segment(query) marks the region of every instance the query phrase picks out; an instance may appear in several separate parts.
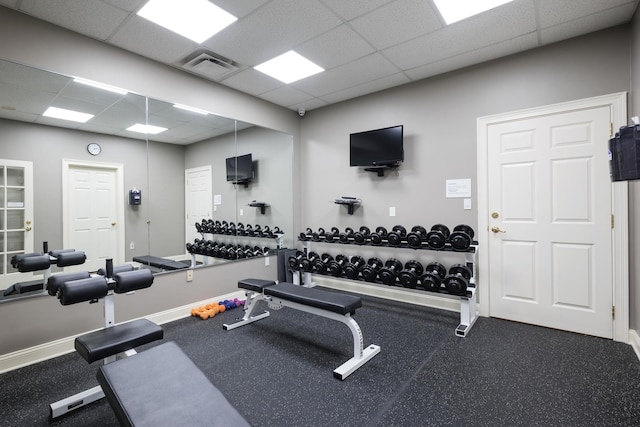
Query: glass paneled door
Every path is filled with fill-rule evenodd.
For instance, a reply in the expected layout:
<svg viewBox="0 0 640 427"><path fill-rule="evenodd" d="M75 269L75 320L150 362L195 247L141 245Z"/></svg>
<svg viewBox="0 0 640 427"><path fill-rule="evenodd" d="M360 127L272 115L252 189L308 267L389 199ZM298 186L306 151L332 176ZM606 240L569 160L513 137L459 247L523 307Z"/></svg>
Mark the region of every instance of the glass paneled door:
<svg viewBox="0 0 640 427"><path fill-rule="evenodd" d="M17 254L33 252L33 168L31 162L0 159L0 289L5 289L14 283L33 279L33 274L20 273L11 266L11 258Z"/></svg>

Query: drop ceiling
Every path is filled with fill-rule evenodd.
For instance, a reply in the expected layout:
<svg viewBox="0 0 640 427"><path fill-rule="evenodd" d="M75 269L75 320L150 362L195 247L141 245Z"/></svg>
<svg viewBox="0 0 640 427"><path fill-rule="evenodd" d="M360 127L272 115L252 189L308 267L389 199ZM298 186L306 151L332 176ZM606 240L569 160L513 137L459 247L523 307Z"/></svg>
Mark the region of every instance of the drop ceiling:
<svg viewBox="0 0 640 427"><path fill-rule="evenodd" d="M293 110L300 108L310 110L400 85L629 22L640 0L518 0L447 27L431 0L218 0L212 1L239 19L200 45L135 15L146 0L0 0L1 5L68 29ZM256 65L292 49L324 68L324 72L287 85L252 69Z"/></svg>

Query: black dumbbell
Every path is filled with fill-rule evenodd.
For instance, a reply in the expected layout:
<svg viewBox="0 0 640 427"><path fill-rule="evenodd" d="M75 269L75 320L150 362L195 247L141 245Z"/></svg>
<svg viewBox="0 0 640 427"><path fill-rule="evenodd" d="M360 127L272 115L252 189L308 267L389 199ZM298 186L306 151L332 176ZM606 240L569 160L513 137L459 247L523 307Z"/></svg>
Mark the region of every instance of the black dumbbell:
<svg viewBox="0 0 640 427"><path fill-rule="evenodd" d="M312 235L312 240L318 242L316 241L320 241L325 236L325 232L324 228L320 227L317 232L313 232Z"/></svg>
<svg viewBox="0 0 640 427"><path fill-rule="evenodd" d="M333 261L333 257L329 254L325 253L318 258L313 262L313 271L318 273L321 274L325 274L327 271L328 266L329 262Z"/></svg>
<svg viewBox="0 0 640 427"><path fill-rule="evenodd" d="M349 240L353 238L353 234L354 232L352 228L348 227L346 227L344 232L339 233L339 239L341 243L349 243Z"/></svg>
<svg viewBox="0 0 640 427"><path fill-rule="evenodd" d="M254 235L257 236L262 237L263 232L261 226L257 224L253 227Z"/></svg>
<svg viewBox="0 0 640 427"><path fill-rule="evenodd" d="M370 235L370 229L366 226L361 226L358 231L354 232L353 235L353 239L355 243L360 244L365 244L369 235Z"/></svg>
<svg viewBox="0 0 640 427"><path fill-rule="evenodd" d="M299 240L303 241L307 241L312 240L313 230L310 228L306 228L305 232L301 232L299 235ZM255 230L253 230L253 234L251 235L255 234Z"/></svg>
<svg viewBox="0 0 640 427"><path fill-rule="evenodd" d="M401 262L394 258L390 258L385 262L385 266L378 271L378 275L383 284L390 286L395 285L396 283L398 273L402 270L403 267Z"/></svg>
<svg viewBox="0 0 640 427"><path fill-rule="evenodd" d="M302 261L305 257L305 254L301 251L296 251L296 255L288 257L288 262L289 268L293 271L300 271L302 268Z"/></svg>
<svg viewBox="0 0 640 427"><path fill-rule="evenodd" d="M274 228L272 232L274 236L275 235L284 234L284 233L278 226L274 226Z"/></svg>
<svg viewBox="0 0 640 427"><path fill-rule="evenodd" d="M362 256L355 256L351 257L350 261L344 267L344 273L347 278L353 280L357 279L360 274L361 269L366 265L366 262Z"/></svg>
<svg viewBox="0 0 640 427"><path fill-rule="evenodd" d="M398 279L400 283L403 287L408 288L414 289L417 287L418 281L420 277L423 273L424 269L422 265L419 261L415 260L410 260L405 263L405 268L398 273Z"/></svg>
<svg viewBox="0 0 640 427"><path fill-rule="evenodd" d="M328 266L328 270L332 276L336 277L340 277L343 275L345 266L349 263L349 258L344 255L340 254L335 257L335 260L329 261Z"/></svg>
<svg viewBox="0 0 640 427"><path fill-rule="evenodd" d="M395 225L392 229L392 231L387 234L387 240L390 246L400 246L406 236L407 232L405 227L401 225Z"/></svg>
<svg viewBox="0 0 640 427"><path fill-rule="evenodd" d="M375 230L375 232L371 233L369 237L370 240L373 245L382 245L383 243L386 239L388 234L386 228L382 226L378 226Z"/></svg>
<svg viewBox="0 0 640 427"><path fill-rule="evenodd" d="M440 290L444 279L447 273L445 266L438 262L431 262L425 266L424 272L420 278L420 282L417 288L423 290L427 291L436 292Z"/></svg>
<svg viewBox="0 0 640 427"><path fill-rule="evenodd" d="M236 226L236 234L242 236L246 235L245 227L243 223L239 222L238 222Z"/></svg>
<svg viewBox="0 0 640 427"><path fill-rule="evenodd" d="M447 226L441 224L437 224L432 226L431 230L427 234L427 241L430 248L437 249L441 249L445 247L445 245L449 238L450 232Z"/></svg>
<svg viewBox="0 0 640 427"><path fill-rule="evenodd" d="M421 248L423 243L426 239L427 235L426 229L422 226L417 225L411 228L411 232L407 234L406 239L409 246L413 248Z"/></svg>
<svg viewBox="0 0 640 427"><path fill-rule="evenodd" d="M255 235L254 234L254 231L252 226L249 224L248 223L245 227L245 231L246 235L251 236Z"/></svg>
<svg viewBox="0 0 640 427"><path fill-rule="evenodd" d="M332 227L330 231L325 234L325 241L330 243L335 241L339 238L339 234L340 232L338 228L334 226L335 227Z"/></svg>
<svg viewBox="0 0 640 427"><path fill-rule="evenodd" d="M469 225L461 224L454 227L453 231L449 237L449 241L452 247L457 250L464 250L468 249L471 245L473 241L474 231Z"/></svg>
<svg viewBox="0 0 640 427"><path fill-rule="evenodd" d="M465 265L461 264L455 264L449 268L449 273L444 280L444 285L448 293L454 295L465 295L472 273L471 269Z"/></svg>
<svg viewBox="0 0 640 427"><path fill-rule="evenodd" d="M379 270L383 267L383 263L380 259L376 257L371 257L373 258L369 258L366 265L362 267L361 274L365 281L370 282L375 282L378 276Z"/></svg>
<svg viewBox="0 0 640 427"><path fill-rule="evenodd" d="M212 220L209 220L208 225L208 231L206 232L219 234L221 233L222 223L218 220L217 219L214 223Z"/></svg>

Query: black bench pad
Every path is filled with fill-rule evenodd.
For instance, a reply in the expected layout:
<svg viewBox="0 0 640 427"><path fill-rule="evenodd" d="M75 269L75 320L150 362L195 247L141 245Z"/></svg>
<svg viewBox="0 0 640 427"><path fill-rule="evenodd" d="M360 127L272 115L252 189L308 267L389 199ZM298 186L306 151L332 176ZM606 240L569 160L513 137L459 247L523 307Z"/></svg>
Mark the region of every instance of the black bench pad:
<svg viewBox="0 0 640 427"><path fill-rule="evenodd" d="M143 264L148 265L165 270L176 270L188 268L190 267L186 264L181 262L154 256L137 256L133 258L133 261Z"/></svg>
<svg viewBox="0 0 640 427"><path fill-rule="evenodd" d="M97 375L98 381L102 388L121 425L126 426L217 426L230 426L239 427L250 426L224 396L208 379L174 342L168 342L113 363L101 366Z"/></svg>
<svg viewBox="0 0 640 427"><path fill-rule="evenodd" d="M80 336L75 339L75 348L82 357L90 363L134 348L163 338L163 329L154 323L146 319L140 319L117 325Z"/></svg>
<svg viewBox="0 0 640 427"><path fill-rule="evenodd" d="M344 315L348 313L353 314L357 308L362 307L362 302L361 298L357 296L334 292L313 288L309 288L289 283L284 282L264 288L264 294L269 296L276 297L325 310L330 311Z"/></svg>
<svg viewBox="0 0 640 427"><path fill-rule="evenodd" d="M240 288L259 293L263 292L264 288L271 286L275 286L276 282L272 280L257 279L253 278L243 279L238 282L238 287Z"/></svg>

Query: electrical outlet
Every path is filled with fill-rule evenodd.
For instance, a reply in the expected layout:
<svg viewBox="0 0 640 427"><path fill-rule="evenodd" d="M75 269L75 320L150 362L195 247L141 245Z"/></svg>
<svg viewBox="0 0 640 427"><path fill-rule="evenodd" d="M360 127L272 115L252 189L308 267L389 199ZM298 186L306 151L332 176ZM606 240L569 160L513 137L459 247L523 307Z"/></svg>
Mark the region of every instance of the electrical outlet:
<svg viewBox="0 0 640 427"><path fill-rule="evenodd" d="M134 250L135 249L135 245L133 241L131 242L130 243L130 250Z"/></svg>
<svg viewBox="0 0 640 427"><path fill-rule="evenodd" d="M193 279L193 270L189 269L186 273L186 280L187 282L191 282Z"/></svg>

